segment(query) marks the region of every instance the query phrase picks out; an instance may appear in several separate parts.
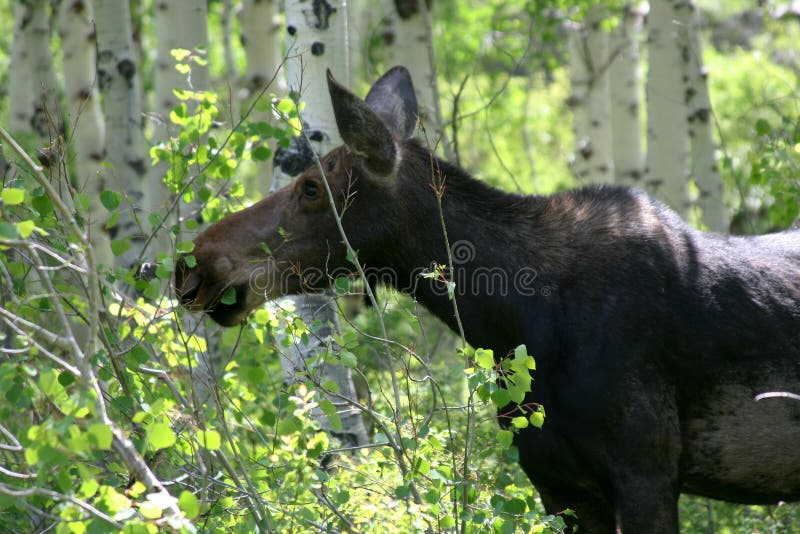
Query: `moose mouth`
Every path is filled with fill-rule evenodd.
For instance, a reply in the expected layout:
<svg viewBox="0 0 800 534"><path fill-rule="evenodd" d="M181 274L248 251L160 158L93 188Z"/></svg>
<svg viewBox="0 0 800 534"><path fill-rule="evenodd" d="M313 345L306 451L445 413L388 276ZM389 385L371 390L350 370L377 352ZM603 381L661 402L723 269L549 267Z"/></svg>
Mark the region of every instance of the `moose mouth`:
<svg viewBox="0 0 800 534"><path fill-rule="evenodd" d="M300 277L286 270L281 276L275 268L275 264L267 262L262 268L255 269L248 274L247 281L238 283L224 282L208 276L208 272L197 268L189 268L181 258L176 267L174 285L174 293L181 305L191 312L199 312L204 313L221 326L226 327L236 326L242 324L251 311L264 301L275 299L288 294L301 294L309 290ZM275 283L279 277L283 283Z"/></svg>
<svg viewBox="0 0 800 534"><path fill-rule="evenodd" d="M194 288L189 288L176 292L181 304L188 310L192 312L203 312L220 325L226 327L235 326L243 322L250 310L246 305L246 286L230 286L217 290L200 285Z"/></svg>
<svg viewBox="0 0 800 534"><path fill-rule="evenodd" d="M246 284L235 285L214 283L210 284L196 271L188 269L183 262L180 262L176 273L174 292L181 305L191 312L201 312L207 314L212 320L225 327L234 326L240 324L248 314L250 310L247 306L247 294L248 288Z"/></svg>
<svg viewBox="0 0 800 534"><path fill-rule="evenodd" d="M231 303L223 302L224 296L229 296L229 291L226 291L203 310L212 320L224 327L235 326L241 324L252 310L245 305L245 294L248 289L244 286L234 287L235 300Z"/></svg>

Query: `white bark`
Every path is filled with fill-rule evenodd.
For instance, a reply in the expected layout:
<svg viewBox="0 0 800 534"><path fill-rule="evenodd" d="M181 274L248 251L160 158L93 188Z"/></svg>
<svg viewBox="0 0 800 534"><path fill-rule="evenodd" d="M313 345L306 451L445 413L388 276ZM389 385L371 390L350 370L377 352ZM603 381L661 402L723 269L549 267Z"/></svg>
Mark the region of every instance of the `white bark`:
<svg viewBox="0 0 800 534"><path fill-rule="evenodd" d="M370 14L369 3L362 0L347 0L347 37L348 47L349 79L354 80L362 79L363 73L363 69L365 61L364 52L364 45L372 28L370 24Z"/></svg>
<svg viewBox="0 0 800 534"><path fill-rule="evenodd" d="M573 109L573 129L575 136L575 147L574 164L575 172L582 181L590 183L601 183L614 181L613 140L609 72L610 61L608 33L602 29L601 24L604 15L600 7L593 7L588 12L584 24L571 26L569 34L570 61L570 76L573 92L570 98L570 103Z"/></svg>
<svg viewBox="0 0 800 534"><path fill-rule="evenodd" d="M153 108L156 118L152 144L158 144L178 134L178 127L170 123L169 114L180 102L173 92L174 88L200 91L209 90L209 74L208 67L186 59L179 62L188 64L191 70L187 75L175 69L178 60L171 54L173 49L182 49L194 51L200 49L208 51L207 4L206 0L156 0L154 7L154 19L157 48L154 77L155 101ZM155 211L163 216L166 212L172 197L162 180L168 170L168 163L162 162L148 169L147 184L144 193L144 206L148 214ZM158 233L155 247L159 250L169 250L169 244L165 227ZM192 101L187 101L188 114L195 113Z"/></svg>
<svg viewBox="0 0 800 534"><path fill-rule="evenodd" d="M349 85L346 0L321 1L314 12L310 3L299 0L285 0L288 59L286 65L288 86L291 92L299 95L307 105L301 115L307 129L306 133L313 141L315 152L322 154L341 143L335 121L326 82L326 71L328 67L342 84ZM294 338L281 360L286 381L295 381L298 371L307 372L309 362L323 349L338 326L336 307L330 294L288 297L279 304L283 307L292 306L309 327L319 320L323 326L309 336L309 343L302 343L299 338ZM369 442L360 411L337 396L328 397L336 408L343 427L339 434L347 444L362 445ZM315 373L315 379L321 382L332 380L339 386L339 395L352 400L357 399L350 367L325 362ZM332 430L328 419L320 410L314 414L324 429ZM279 187L291 179L276 168L275 187Z"/></svg>
<svg viewBox="0 0 800 534"><path fill-rule="evenodd" d="M49 2L45 0L30 0L26 2L18 1L14 3L14 39L12 47L9 87L9 129L13 132L33 132L41 138L56 137L59 131L59 111L57 83L54 75L50 45L50 9Z"/></svg>
<svg viewBox="0 0 800 534"><path fill-rule="evenodd" d="M238 84L239 75L236 63L233 46L233 30L234 8L232 0L223 0L223 11L221 19L225 67L225 82L228 88L230 96L229 101L231 126L235 125L240 117L240 98Z"/></svg>
<svg viewBox="0 0 800 534"><path fill-rule="evenodd" d="M315 144L315 150L324 153L341 143L334 117L326 81L326 69L330 68L337 80L346 86L350 85L349 74L349 60L347 52L347 35L346 2L342 0L323 0L318 3L318 14L311 3L300 0L285 0L285 16L287 28L287 50L288 58L285 66L288 87L291 92L300 95L307 106L303 117L313 129L323 132L323 138Z"/></svg>
<svg viewBox="0 0 800 534"><path fill-rule="evenodd" d="M121 216L112 233L115 239L129 238L132 247L115 259L116 265L126 268L134 266L142 255L145 236L138 220L138 214L141 209L146 170L145 157L146 153L142 129L141 90L137 59L133 49L130 12L128 2L123 0L95 0L95 13L98 55L97 74L98 84L103 97L104 113L106 125L106 158L111 165L111 169L104 169L105 189L121 192L127 197L120 206Z"/></svg>
<svg viewBox="0 0 800 534"><path fill-rule="evenodd" d="M207 90L209 86L209 67L185 60L181 61L190 65L191 69L189 75L178 72L175 67L178 62L170 52L174 49L184 49L189 50L208 49L208 34L207 23L208 19L207 2L203 0L157 0L154 7L155 11L154 18L157 46L154 85L156 96L155 111L167 122L170 113L180 102L173 93L173 89ZM157 137L163 138L168 132L161 128L157 128Z"/></svg>
<svg viewBox="0 0 800 534"><path fill-rule="evenodd" d="M687 2L692 11L689 24L682 29L681 42L684 49L686 87L685 92L690 143L691 165L691 175L699 191L698 205L702 211L702 220L708 229L720 232L727 231L729 225L727 209L723 197L723 187L716 160L716 149L712 129L712 112L707 81L707 75L702 57L702 48L696 12L691 4Z"/></svg>
<svg viewBox="0 0 800 534"><path fill-rule="evenodd" d="M647 79L647 153L645 184L648 189L685 217L689 204L687 184L688 136L682 75L685 71L682 62L679 43L679 29L687 20L680 5L684 0L651 0L648 19L649 63Z"/></svg>
<svg viewBox="0 0 800 534"><path fill-rule="evenodd" d="M98 199L102 188L100 176L105 155L105 125L97 89L96 46L93 9L91 3L85 0L64 0L61 4L59 14L60 32L63 55L64 87L67 113L65 119L67 130L67 139L73 151L76 175L74 181L77 189L90 197L89 220L89 238L95 250L95 256L99 264L109 267L113 264L109 236L104 226L108 219L108 213Z"/></svg>
<svg viewBox="0 0 800 534"><path fill-rule="evenodd" d="M640 119L640 92L642 80L640 63L639 40L642 33L643 16L629 3L623 10L622 20L612 32L610 38L610 50L612 61L609 71L612 113L613 145L613 155L615 174L615 182L635 186L641 186L644 174L644 162L642 142L643 134Z"/></svg>
<svg viewBox="0 0 800 534"><path fill-rule="evenodd" d="M404 65L411 72L419 107L420 118L425 129L427 138L421 140L433 147L444 140L433 49L431 37L430 12L425 0L395 0L394 43L392 49L392 65ZM421 130L418 135L423 136Z"/></svg>
<svg viewBox="0 0 800 534"><path fill-rule="evenodd" d="M279 19L277 0L245 0L240 12L241 40L245 53L247 66L245 80L246 97L243 109L248 109L254 98L259 97L267 84L275 75L281 60L281 49L279 37L282 26ZM247 189L266 195L271 189L273 174L272 164L271 160L256 163L256 174L254 180L246 184ZM270 111L259 111L254 109L249 118L253 121L273 122ZM261 97L268 100L271 93L278 93L280 89L273 84ZM274 142L270 145L274 150Z"/></svg>

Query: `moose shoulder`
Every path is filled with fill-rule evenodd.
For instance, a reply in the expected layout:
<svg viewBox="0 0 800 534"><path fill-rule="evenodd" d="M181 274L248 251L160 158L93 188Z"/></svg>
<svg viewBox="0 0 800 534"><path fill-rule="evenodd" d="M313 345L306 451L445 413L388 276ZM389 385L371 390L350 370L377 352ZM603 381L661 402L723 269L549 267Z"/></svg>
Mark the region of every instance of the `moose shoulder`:
<svg viewBox="0 0 800 534"><path fill-rule="evenodd" d="M323 184L323 172L340 210L347 197L342 226L366 271L410 293L449 325L455 326L451 302L435 281L418 275L433 263L446 264L448 256L433 182L443 183L442 212L453 254L460 314L468 341L502 356L522 342L537 359L536 384L526 401L544 404L549 415L543 429L525 428L516 437L521 465L540 493L548 513L574 509L582 532L677 533L677 500L681 491L748 504L800 499L800 402L778 396L755 401L760 392L800 392L800 232L744 238L704 233L687 226L668 208L639 191L615 187L592 187L550 196L517 196L488 187L457 166L441 161L412 138L417 112L412 82L405 68L394 67L376 82L363 101L329 77L328 84L339 130L345 144L333 150L295 182L258 203L212 225L196 239L194 269L180 261L175 280L177 296L190 309L204 311L222 325L237 324L264 299L327 285L325 277L302 277L303 269L352 270ZM236 288L235 304L220 303L222 292Z"/></svg>

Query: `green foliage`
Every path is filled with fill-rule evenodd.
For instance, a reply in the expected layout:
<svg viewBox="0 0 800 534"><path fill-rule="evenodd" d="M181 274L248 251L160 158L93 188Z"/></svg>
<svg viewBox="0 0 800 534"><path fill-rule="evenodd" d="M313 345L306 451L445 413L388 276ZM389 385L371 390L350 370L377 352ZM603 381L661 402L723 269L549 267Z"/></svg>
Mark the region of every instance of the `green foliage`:
<svg viewBox="0 0 800 534"><path fill-rule="evenodd" d="M739 195L729 200L737 210L733 223L733 228L742 233L761 233L785 228L800 215L800 183L797 178L800 167L800 109L796 91L800 79L796 72L770 62L761 52L740 50L722 56L712 51L708 52L707 65L713 76L709 77L712 102L723 148L721 166L723 177L730 186L728 190Z"/></svg>
<svg viewBox="0 0 800 534"><path fill-rule="evenodd" d="M559 532L564 518L545 515L537 496L518 466L513 440L518 429L547 425L546 407L525 403L525 394L536 387L535 361L523 345L505 356L479 348L456 349L458 341L411 300L388 290L378 295L391 349L375 340L382 335L375 311L346 317L341 334L300 372L298 384L285 387L280 361L290 343L309 340L309 326L274 307L259 308L242 328L223 331L181 312L165 289L180 253L194 267L192 233L199 224L187 214L198 207L204 223L211 223L253 201L242 184L250 162L270 160L274 146L286 146L301 126L295 100L273 94L259 103L281 119L276 125L247 119L224 127L227 86L217 81L218 92L181 90L175 93L182 103L169 116L177 135L150 149L151 162L167 162L164 180L176 199L169 213L148 214L140 221L146 232L165 224L176 249L145 252L156 259L153 281L89 262L86 246L69 224L70 216L84 230L90 197L74 195L74 214L67 213L19 160L0 191L0 465L18 476L0 476L0 531L115 532L208 531L253 532L366 531ZM565 2L498 1L448 2L434 2L440 89L449 133L457 136L460 162L506 190L549 192L572 184L565 154L572 143L565 101L569 94L555 9L572 7ZM722 168L734 206L764 208L746 229L784 226L799 213L797 71L774 64L764 52L738 51L724 56L708 51L711 89L723 150ZM680 508L684 532L796 531L800 526L797 506L739 507L685 497ZM372 447L343 453L334 433L343 427L335 402L338 386L318 380L320 366L340 362L368 382L371 390L350 401L374 430ZM3 18L0 28L0 88L7 81L12 17ZM129 204L123 192L106 190L99 197L113 222ZM171 501L137 475L130 457L139 458L167 488ZM340 302L362 299L357 280L336 280ZM204 52L175 51L183 72L206 60ZM211 72L222 73L221 39L211 39ZM213 354L215 371L208 395L203 361ZM116 236L112 252L122 255L131 245L129 236ZM442 266L429 275L448 283L452 298L458 298ZM63 169L52 168L51 183L64 183ZM93 298L90 273L98 276L99 296ZM321 429L319 413L325 414L333 435ZM211 2L212 17L220 17L222 2ZM186 220L182 226L170 221L176 211ZM117 430L131 441L121 445ZM793 40L788 29L777 36ZM234 303L235 291L222 298Z"/></svg>

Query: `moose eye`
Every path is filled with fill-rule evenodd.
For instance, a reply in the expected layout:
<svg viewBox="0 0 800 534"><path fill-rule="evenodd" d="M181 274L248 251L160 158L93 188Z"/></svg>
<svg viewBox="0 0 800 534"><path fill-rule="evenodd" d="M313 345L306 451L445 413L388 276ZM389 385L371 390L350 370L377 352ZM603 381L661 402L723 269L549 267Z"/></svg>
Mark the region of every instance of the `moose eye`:
<svg viewBox="0 0 800 534"><path fill-rule="evenodd" d="M310 180L306 180L302 185L302 193L306 198L313 199L317 197L319 192L319 185L315 182Z"/></svg>

